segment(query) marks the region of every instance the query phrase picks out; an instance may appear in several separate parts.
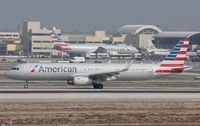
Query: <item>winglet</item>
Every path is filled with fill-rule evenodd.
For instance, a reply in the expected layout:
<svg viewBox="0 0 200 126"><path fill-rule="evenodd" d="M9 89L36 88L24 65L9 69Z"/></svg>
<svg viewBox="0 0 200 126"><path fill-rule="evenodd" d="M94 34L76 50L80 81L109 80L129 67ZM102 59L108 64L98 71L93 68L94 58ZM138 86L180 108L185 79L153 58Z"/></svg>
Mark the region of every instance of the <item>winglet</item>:
<svg viewBox="0 0 200 126"><path fill-rule="evenodd" d="M118 72L123 72L128 71L131 66L133 62L133 60L131 60L124 69L123 69Z"/></svg>

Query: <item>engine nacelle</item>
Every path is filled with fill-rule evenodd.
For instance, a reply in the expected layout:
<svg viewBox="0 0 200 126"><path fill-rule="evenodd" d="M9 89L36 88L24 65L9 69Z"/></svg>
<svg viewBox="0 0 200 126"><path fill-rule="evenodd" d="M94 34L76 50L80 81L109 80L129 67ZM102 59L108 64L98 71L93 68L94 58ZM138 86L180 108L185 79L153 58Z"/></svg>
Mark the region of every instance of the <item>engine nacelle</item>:
<svg viewBox="0 0 200 126"><path fill-rule="evenodd" d="M68 82L67 80L68 84L73 85L91 85L92 84L92 80L90 78L86 77L74 77L74 79L72 80L68 80Z"/></svg>

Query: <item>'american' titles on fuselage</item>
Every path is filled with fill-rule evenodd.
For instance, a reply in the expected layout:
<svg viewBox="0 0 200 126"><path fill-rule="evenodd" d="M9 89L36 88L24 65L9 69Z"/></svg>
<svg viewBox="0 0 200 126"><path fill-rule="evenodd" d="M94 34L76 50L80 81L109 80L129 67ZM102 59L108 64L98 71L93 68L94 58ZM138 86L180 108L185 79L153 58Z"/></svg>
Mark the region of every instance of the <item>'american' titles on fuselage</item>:
<svg viewBox="0 0 200 126"><path fill-rule="evenodd" d="M75 67L70 67L64 66L66 67L61 66L55 67L48 67L40 66L38 72L77 72L77 68Z"/></svg>

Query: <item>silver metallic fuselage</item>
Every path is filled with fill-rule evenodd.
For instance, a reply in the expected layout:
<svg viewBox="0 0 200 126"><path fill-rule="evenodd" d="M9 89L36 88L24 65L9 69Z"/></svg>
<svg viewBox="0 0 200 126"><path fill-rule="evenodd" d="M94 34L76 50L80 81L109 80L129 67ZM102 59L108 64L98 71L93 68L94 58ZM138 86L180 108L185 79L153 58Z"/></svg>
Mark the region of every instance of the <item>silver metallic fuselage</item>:
<svg viewBox="0 0 200 126"><path fill-rule="evenodd" d="M113 51L118 53L119 54L131 54L136 53L139 51L134 47L126 45L115 45L99 44L67 44L69 45L65 48L70 48L72 49L67 51L67 52L76 53L89 53L93 52L100 47L101 47L107 50L109 53Z"/></svg>
<svg viewBox="0 0 200 126"><path fill-rule="evenodd" d="M66 80L73 79L73 77L78 76L84 76L88 74L95 74L100 72L104 72L115 71L125 68L127 64L121 64L113 63L109 64L105 63L106 64L86 63L28 63L24 64L20 64L14 67L19 69L17 70L10 70L5 74L10 78L20 80ZM132 64L128 71L122 72L120 72L118 77L115 80L126 81L145 80L157 78L164 75L162 75L155 73L156 70L159 66L159 64Z"/></svg>

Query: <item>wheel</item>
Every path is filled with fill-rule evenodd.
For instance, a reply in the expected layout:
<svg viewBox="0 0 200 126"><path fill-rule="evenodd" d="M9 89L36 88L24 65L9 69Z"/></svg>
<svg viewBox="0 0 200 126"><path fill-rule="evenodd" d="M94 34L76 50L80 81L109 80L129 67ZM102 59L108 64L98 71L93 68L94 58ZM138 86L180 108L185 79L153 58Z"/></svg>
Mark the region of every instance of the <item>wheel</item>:
<svg viewBox="0 0 200 126"><path fill-rule="evenodd" d="M98 89L103 89L103 84L98 84Z"/></svg>
<svg viewBox="0 0 200 126"><path fill-rule="evenodd" d="M28 88L28 84L27 84L23 86L25 87L23 88Z"/></svg>
<svg viewBox="0 0 200 126"><path fill-rule="evenodd" d="M98 89L98 84L93 84L93 88L96 89Z"/></svg>
<svg viewBox="0 0 200 126"><path fill-rule="evenodd" d="M93 85L94 89L103 89L103 84L95 84Z"/></svg>

